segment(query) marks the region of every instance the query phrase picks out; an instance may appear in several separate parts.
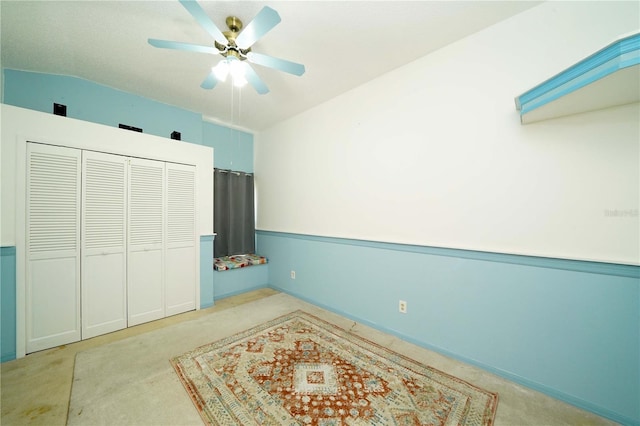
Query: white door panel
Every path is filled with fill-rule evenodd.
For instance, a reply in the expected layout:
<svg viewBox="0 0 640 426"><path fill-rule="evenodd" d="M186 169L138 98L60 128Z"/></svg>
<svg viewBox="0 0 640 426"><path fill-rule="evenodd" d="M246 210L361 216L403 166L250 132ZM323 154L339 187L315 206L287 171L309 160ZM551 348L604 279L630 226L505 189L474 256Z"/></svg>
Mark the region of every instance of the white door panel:
<svg viewBox="0 0 640 426"><path fill-rule="evenodd" d="M167 237L165 263L166 315L172 315L195 309L196 291L196 251L195 202L195 166L166 163L167 209L166 233Z"/></svg>
<svg viewBox="0 0 640 426"><path fill-rule="evenodd" d="M80 313L80 217L81 151L74 149L27 143L26 225L26 353L32 352L80 340L81 336Z"/></svg>
<svg viewBox="0 0 640 426"><path fill-rule="evenodd" d="M83 176L82 257L82 335L83 339L126 328L127 324L126 297L126 268L127 176L127 157L87 151L83 151Z"/></svg>
<svg viewBox="0 0 640 426"><path fill-rule="evenodd" d="M195 309L195 284L196 280L195 261L195 247L184 247L167 249L165 274L166 290L166 316L173 315Z"/></svg>
<svg viewBox="0 0 640 426"><path fill-rule="evenodd" d="M29 352L37 351L80 340L80 325L78 308L79 290L73 283L77 282L76 270L77 256L71 257L61 257L30 261L28 267L31 283L27 297L30 309L29 346Z"/></svg>
<svg viewBox="0 0 640 426"><path fill-rule="evenodd" d="M158 266L162 265L162 250L144 250L142 251L129 251L129 276L128 305L129 325L131 326L165 317L164 306L164 296L162 284L163 278L162 269Z"/></svg>
<svg viewBox="0 0 640 426"><path fill-rule="evenodd" d="M165 212L164 208L165 198L165 163L157 161L137 159L130 158L128 194L128 313L128 325L133 325L165 317L164 276Z"/></svg>
<svg viewBox="0 0 640 426"><path fill-rule="evenodd" d="M83 278L82 287L82 319L83 325L82 338L85 339L122 329L127 327L126 294L126 282L123 278L125 275L126 253L109 253L83 256L82 271Z"/></svg>

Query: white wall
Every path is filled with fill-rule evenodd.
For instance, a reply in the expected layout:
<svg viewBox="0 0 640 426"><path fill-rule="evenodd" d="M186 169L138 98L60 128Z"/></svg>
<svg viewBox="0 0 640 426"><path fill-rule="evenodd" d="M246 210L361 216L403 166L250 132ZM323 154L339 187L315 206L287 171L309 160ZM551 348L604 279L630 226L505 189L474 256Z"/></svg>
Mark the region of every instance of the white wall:
<svg viewBox="0 0 640 426"><path fill-rule="evenodd" d="M213 161L212 148L124 130L106 126L1 104L0 108L2 128L1 153L1 215L0 246L16 246L16 167L19 150L24 148L26 140L131 156L195 165L197 169L197 215L199 235L211 235L213 231Z"/></svg>
<svg viewBox="0 0 640 426"><path fill-rule="evenodd" d="M640 264L639 217L608 217L605 211L639 209L640 107L636 104L521 126L513 98L625 34L639 29L640 4L636 2L548 2L534 8L400 68L309 111L255 135L255 169L258 198L258 229L276 231L519 254L631 264Z"/></svg>

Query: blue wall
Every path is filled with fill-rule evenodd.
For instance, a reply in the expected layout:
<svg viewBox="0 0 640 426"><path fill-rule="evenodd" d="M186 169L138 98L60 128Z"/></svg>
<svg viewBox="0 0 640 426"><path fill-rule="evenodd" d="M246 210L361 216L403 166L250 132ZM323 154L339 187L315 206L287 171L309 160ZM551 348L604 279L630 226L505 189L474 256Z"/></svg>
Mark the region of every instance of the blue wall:
<svg viewBox="0 0 640 426"><path fill-rule="evenodd" d="M269 264L263 264L243 268L220 271L214 271L214 290L216 300L228 297L269 286Z"/></svg>
<svg viewBox="0 0 640 426"><path fill-rule="evenodd" d="M53 109L53 103L67 104L67 117L117 127L120 123L142 128L144 133L169 138L173 131L181 132L182 141L200 144L203 138L201 114L189 111L100 85L78 78L68 76L44 74L4 69L4 80L3 103L19 107L50 113Z"/></svg>
<svg viewBox="0 0 640 426"><path fill-rule="evenodd" d="M3 103L15 106L48 113L52 113L53 103L67 104L67 117L117 127L120 123L142 128L144 133L169 138L173 131L179 131L184 142L196 143L214 148L214 167L247 172L253 172L253 134L229 128L213 123L203 121L201 114L186 110L97 84L89 81L73 77L4 69L4 80Z"/></svg>
<svg viewBox="0 0 640 426"><path fill-rule="evenodd" d="M213 270L212 263L213 265L214 240L215 236L200 236L200 308L206 308L212 306L214 303Z"/></svg>
<svg viewBox="0 0 640 426"><path fill-rule="evenodd" d="M252 134L206 122L204 122L203 135L203 144L214 148L215 155L214 164L216 168L253 173L253 136Z"/></svg>
<svg viewBox="0 0 640 426"><path fill-rule="evenodd" d="M0 307L2 315L1 319L0 338L0 362L15 359L16 355L16 307L15 303L16 299L16 252L15 247L0 247Z"/></svg>
<svg viewBox="0 0 640 426"><path fill-rule="evenodd" d="M258 231L259 252L269 258L269 283L273 287L428 348L481 367L497 374L622 423L633 424L640 422L640 271L638 267L433 248ZM407 301L408 311L405 315L398 312L399 299ZM296 270L296 280L290 278L290 270Z"/></svg>

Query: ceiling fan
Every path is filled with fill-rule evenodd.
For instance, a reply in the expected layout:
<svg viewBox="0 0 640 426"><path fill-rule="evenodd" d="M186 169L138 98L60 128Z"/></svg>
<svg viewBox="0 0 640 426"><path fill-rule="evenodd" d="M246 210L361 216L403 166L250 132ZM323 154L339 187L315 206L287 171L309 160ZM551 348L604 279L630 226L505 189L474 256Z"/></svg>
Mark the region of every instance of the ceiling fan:
<svg viewBox="0 0 640 426"><path fill-rule="evenodd" d="M235 85L240 85L249 82L259 94L265 94L269 92L268 88L248 62L300 76L306 71L304 65L262 54L251 51L251 46L279 23L281 19L278 13L266 5L244 29L241 20L234 16L227 17L226 21L229 31L221 32L195 0L178 0L196 20L214 39L214 46L205 46L173 41L161 40L149 38L148 43L155 47L219 55L225 58L215 66L201 84L202 89L213 89L219 81L224 81L227 75L231 73Z"/></svg>

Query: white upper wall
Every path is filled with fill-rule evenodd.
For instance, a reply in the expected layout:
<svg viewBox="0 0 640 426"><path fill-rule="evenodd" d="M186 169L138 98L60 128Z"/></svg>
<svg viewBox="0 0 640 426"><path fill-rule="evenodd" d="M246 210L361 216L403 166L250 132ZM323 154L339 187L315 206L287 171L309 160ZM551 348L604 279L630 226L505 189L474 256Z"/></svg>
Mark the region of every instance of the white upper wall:
<svg viewBox="0 0 640 426"><path fill-rule="evenodd" d="M0 246L16 246L16 190L17 180L26 176L16 176L17 155L26 155L25 141L30 141L117 154L128 156L195 165L197 172L197 215L199 235L211 235L213 231L213 163L212 148L124 130L107 126L1 104L0 109L0 118L2 123L0 160L1 168L1 197Z"/></svg>
<svg viewBox="0 0 640 426"><path fill-rule="evenodd" d="M640 190L640 106L635 104L521 126L513 98L624 35L639 29L640 4L636 2L547 2L398 69L255 136L255 170L258 199L258 229L265 230L497 252L631 264L640 264L639 194Z"/></svg>

